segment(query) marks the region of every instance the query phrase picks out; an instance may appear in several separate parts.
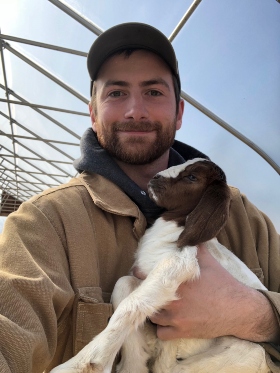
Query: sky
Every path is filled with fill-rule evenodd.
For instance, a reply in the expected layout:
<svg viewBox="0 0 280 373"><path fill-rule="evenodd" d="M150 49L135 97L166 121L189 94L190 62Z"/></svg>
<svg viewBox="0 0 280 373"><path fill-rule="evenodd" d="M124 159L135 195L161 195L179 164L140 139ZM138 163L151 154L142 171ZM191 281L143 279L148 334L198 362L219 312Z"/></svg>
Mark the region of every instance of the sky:
<svg viewBox="0 0 280 373"><path fill-rule="evenodd" d="M178 59L183 91L192 97L250 139L280 164L280 42L280 4L275 0L203 0L173 42ZM258 208L266 213L280 232L280 182L278 173L258 154L192 106L186 102L182 129L177 134L177 139L198 148L224 169L229 184L239 188ZM87 52L96 36L68 16L47 0L0 0L0 25L1 33ZM95 0L69 0L68 4L104 30L118 23L134 21L148 23L160 29L168 37L191 4L190 0L144 0L140 1L128 0ZM87 112L87 105L62 89L10 53L5 52L9 86L31 102ZM89 82L85 58L17 43L9 42L16 49L23 52L89 99ZM73 141L72 136L30 110L13 105L14 117L43 137ZM72 116L60 113L52 113L54 117L80 136L90 124L89 118ZM65 148L75 158L79 156L78 147ZM0 127L9 132L9 125L5 119L0 117ZM49 149L42 147L39 151L49 157ZM29 154L27 149L18 148L19 153L23 155ZM75 174L73 167L68 164L67 169L71 175ZM0 103L0 110L7 110L4 104ZM4 98L4 91L0 92L0 98ZM4 138L0 136L0 144L4 143ZM24 134L23 130L18 129L18 134ZM3 77L0 73L0 81L3 85Z"/></svg>

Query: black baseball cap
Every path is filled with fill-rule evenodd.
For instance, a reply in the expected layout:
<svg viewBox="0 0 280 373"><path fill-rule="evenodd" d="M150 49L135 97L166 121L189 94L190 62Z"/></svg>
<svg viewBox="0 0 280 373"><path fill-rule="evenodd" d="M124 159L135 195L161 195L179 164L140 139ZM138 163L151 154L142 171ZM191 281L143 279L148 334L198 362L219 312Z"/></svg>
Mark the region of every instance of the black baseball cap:
<svg viewBox="0 0 280 373"><path fill-rule="evenodd" d="M171 43L165 35L157 29L147 24L141 23L124 23L115 26L102 33L93 43L89 51L87 59L87 66L91 80L90 95L92 94L92 88L93 82L96 78L99 70L102 65L108 57L117 52L126 49L144 49L153 52L162 58L167 64L178 83L179 93L181 89L181 85L176 55Z"/></svg>

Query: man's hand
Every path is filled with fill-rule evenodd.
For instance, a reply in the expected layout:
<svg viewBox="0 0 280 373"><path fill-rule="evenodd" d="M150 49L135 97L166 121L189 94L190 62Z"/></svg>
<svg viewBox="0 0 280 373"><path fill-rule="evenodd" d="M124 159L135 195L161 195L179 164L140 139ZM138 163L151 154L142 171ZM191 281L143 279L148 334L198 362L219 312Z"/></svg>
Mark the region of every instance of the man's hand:
<svg viewBox="0 0 280 373"><path fill-rule="evenodd" d="M261 293L256 290L244 285L237 280L230 274L213 258L204 245L200 245L198 252L198 259L201 270L201 274L200 279L190 283L184 283L180 285L177 292L180 299L172 302L151 318L152 322L158 325L157 330L157 334L160 339L165 340L180 338L213 338L226 335L232 335L244 339L256 342L276 342L280 335L279 328L276 317L270 304L266 297ZM136 276L141 278L141 273L137 269L133 272Z"/></svg>

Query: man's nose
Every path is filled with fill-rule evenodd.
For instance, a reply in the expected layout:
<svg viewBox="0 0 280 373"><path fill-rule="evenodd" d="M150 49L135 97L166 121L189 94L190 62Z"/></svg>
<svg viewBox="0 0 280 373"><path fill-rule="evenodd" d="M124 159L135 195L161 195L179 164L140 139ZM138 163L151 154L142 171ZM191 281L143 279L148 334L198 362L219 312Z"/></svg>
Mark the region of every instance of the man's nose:
<svg viewBox="0 0 280 373"><path fill-rule="evenodd" d="M134 95L136 96L131 96L129 100L127 102L127 107L124 115L126 120L127 119L132 119L137 121L145 119L148 119L149 115L145 102L144 98L140 95Z"/></svg>

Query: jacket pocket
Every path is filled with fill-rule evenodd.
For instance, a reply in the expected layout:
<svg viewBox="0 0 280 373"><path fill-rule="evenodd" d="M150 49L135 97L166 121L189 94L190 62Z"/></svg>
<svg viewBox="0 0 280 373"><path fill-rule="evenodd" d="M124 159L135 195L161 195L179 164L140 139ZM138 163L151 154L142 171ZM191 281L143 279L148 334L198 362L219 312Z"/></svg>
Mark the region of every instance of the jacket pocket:
<svg viewBox="0 0 280 373"><path fill-rule="evenodd" d="M73 342L74 355L76 354L98 334L107 326L109 318L112 316L113 311L112 304L103 302L103 300L101 288L97 287L78 288L77 300L75 305L74 328L74 344Z"/></svg>

